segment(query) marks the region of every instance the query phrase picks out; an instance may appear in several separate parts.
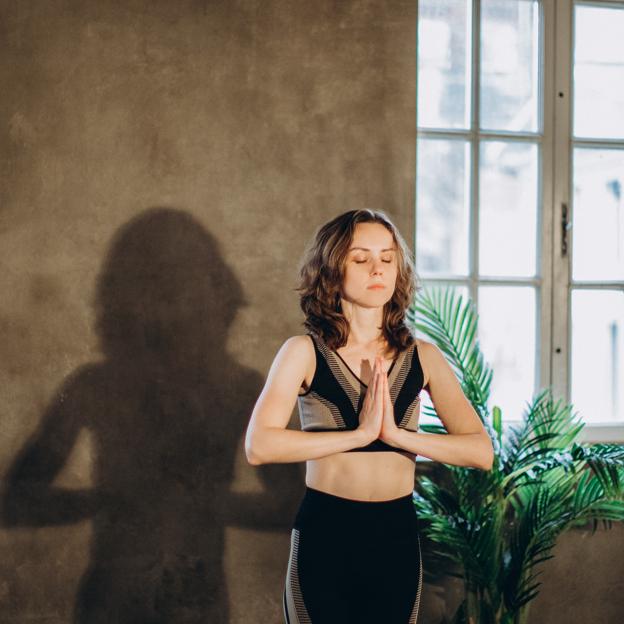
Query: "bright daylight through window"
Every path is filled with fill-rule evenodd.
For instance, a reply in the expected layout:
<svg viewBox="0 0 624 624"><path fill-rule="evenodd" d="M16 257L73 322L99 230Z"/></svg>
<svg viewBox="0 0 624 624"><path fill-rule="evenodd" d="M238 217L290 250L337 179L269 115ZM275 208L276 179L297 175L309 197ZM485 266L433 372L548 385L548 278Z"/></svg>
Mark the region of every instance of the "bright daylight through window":
<svg viewBox="0 0 624 624"><path fill-rule="evenodd" d="M587 424L585 440L624 441L624 36L624 1L578 2L567 0L420 0L418 4L416 227L417 271L426 288L451 284L476 303L479 316L478 338L485 357L494 370L490 403L501 407L505 422L519 420L528 402L539 389L551 385L555 394L572 403ZM423 405L432 405L424 392Z"/></svg>

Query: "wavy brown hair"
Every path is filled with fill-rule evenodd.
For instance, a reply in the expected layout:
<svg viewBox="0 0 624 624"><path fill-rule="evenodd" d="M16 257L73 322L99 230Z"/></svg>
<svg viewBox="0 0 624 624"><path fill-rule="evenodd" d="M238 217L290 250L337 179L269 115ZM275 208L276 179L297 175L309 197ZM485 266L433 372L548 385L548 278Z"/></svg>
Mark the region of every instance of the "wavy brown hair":
<svg viewBox="0 0 624 624"><path fill-rule="evenodd" d="M308 247L299 268L299 282L296 290L300 295L300 306L305 315L304 326L310 331L318 335L334 350L346 344L349 333L349 323L342 311L341 302L342 287L348 251L353 239L355 228L358 223L378 223L384 226L392 235L397 248L398 271L395 289L391 299L383 307L382 334L391 349L399 352L414 344L414 335L405 322L406 311L413 301L415 295L421 288L417 281L412 253L396 227L385 213L368 209L346 211L319 227Z"/></svg>

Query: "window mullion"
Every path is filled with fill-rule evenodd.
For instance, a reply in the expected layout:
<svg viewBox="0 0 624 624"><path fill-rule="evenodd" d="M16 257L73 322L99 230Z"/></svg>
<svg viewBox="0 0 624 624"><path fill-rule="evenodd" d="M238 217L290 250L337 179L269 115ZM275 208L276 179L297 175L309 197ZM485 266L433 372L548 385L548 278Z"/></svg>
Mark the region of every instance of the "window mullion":
<svg viewBox="0 0 624 624"><path fill-rule="evenodd" d="M470 139L470 216L469 273L469 293L477 309L479 304L479 284L478 280L479 272L479 160L480 81L481 40L480 33L481 29L480 16L480 0L472 0L472 21L471 25L472 43L471 110Z"/></svg>
<svg viewBox="0 0 624 624"><path fill-rule="evenodd" d="M551 383L555 396L561 397L568 403L570 399L570 295L569 291L570 271L570 253L571 231L567 229L568 249L567 255L562 255L562 221L565 205L568 210L568 223L572 222L570 211L571 206L571 112L572 92L571 88L573 55L572 42L572 0L555 0L554 73L554 89L549 96L552 102L553 126L553 146L552 163L554 175L553 179L552 224L552 286L551 365Z"/></svg>
<svg viewBox="0 0 624 624"><path fill-rule="evenodd" d="M540 206L538 222L538 270L542 278L537 300L538 328L536 362L536 389L552 386L552 364L553 286L553 265L554 188L554 112L556 95L555 76L555 44L556 34L555 11L555 0L544 0L541 4L541 47L542 53L539 89L541 120L540 126L543 136L540 153Z"/></svg>

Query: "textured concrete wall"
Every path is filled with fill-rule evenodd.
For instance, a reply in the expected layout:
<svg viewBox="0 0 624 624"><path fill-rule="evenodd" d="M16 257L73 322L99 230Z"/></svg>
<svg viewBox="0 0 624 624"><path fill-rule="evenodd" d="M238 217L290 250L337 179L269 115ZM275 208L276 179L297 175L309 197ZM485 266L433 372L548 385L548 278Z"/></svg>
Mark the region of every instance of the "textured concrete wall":
<svg viewBox="0 0 624 624"><path fill-rule="evenodd" d="M560 536L552 553L554 557L544 564L542 575L537 579L542 581L539 594L530 608L529 624L598 622L606 624L619 624L624 621L624 529L623 523L614 523L610 530L600 525L594 534L590 528L575 528Z"/></svg>
<svg viewBox="0 0 624 624"><path fill-rule="evenodd" d="M243 432L268 366L283 339L302 330L295 287L296 263L315 226L345 209L368 206L386 209L409 238L413 227L415 3L365 0L298 2L284 0L208 1L175 0L1 1L0 194L0 385L2 392L0 467L4 489L0 538L0 622L158 622L162 621L279 622L291 520L303 488L302 464L250 468L243 457Z"/></svg>
<svg viewBox="0 0 624 624"><path fill-rule="evenodd" d="M366 206L385 208L411 240L414 191L416 1L411 0L225 1L5 1L0 2L0 69L4 95L0 99L0 385L2 392L0 463L3 491L0 543L0 622L281 622L281 596L288 553L290 523L303 488L303 465L248 467L242 449L244 429L272 357L284 338L302 331L294 286L296 263L315 226L345 209ZM555 606L564 596L596 613L605 608L594 592L569 597L558 567L541 608L551 622L562 621ZM457 600L457 588L424 586L423 622L443 621L444 602ZM609 537L597 543L592 579L574 576L601 588ZM579 546L565 542L561 563Z"/></svg>

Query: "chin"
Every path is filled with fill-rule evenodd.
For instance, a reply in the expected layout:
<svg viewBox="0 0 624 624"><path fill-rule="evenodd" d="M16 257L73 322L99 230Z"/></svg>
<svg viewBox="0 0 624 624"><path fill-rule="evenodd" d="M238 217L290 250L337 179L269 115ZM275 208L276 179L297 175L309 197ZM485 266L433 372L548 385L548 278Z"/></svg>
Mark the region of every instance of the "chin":
<svg viewBox="0 0 624 624"><path fill-rule="evenodd" d="M384 305L391 300L392 296L391 294L389 295L387 290L381 290L377 291L373 290L368 290L365 295L362 299L372 304L376 307Z"/></svg>

